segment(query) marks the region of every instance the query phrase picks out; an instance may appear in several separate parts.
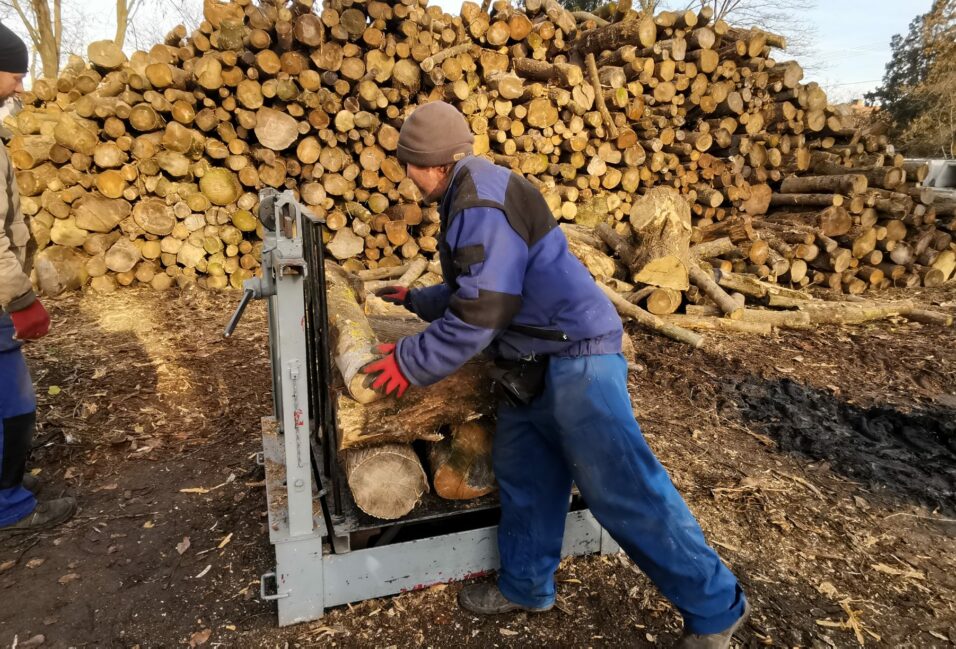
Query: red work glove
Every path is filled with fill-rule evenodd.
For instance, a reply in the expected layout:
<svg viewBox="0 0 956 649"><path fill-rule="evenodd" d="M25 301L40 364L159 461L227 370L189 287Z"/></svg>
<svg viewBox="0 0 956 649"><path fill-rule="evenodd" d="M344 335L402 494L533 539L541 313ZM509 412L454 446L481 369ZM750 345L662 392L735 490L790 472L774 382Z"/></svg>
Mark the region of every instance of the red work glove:
<svg viewBox="0 0 956 649"><path fill-rule="evenodd" d="M375 295L390 303L406 307L408 306L409 289L405 287L397 285L391 285L375 291Z"/></svg>
<svg viewBox="0 0 956 649"><path fill-rule="evenodd" d="M22 340L32 340L40 338L48 333L50 326L50 317L38 298L32 304L25 308L18 311L11 312L10 315L14 325L16 338Z"/></svg>
<svg viewBox="0 0 956 649"><path fill-rule="evenodd" d="M399 366L394 352L396 344L379 344L376 349L380 354L385 354L384 358L368 364L360 370L366 374L380 373L371 386L374 389L384 388L385 394L389 395L394 392L396 397L401 398L411 383L403 374Z"/></svg>

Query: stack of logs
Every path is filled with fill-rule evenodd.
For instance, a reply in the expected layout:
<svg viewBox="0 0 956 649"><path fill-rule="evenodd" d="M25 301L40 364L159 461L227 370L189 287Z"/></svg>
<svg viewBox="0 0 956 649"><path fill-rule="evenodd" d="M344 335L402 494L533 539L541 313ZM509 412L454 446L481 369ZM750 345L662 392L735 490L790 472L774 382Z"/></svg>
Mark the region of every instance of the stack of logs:
<svg viewBox="0 0 956 649"><path fill-rule="evenodd" d="M728 237L734 246L714 257L719 268L797 287L816 284L857 294L869 287L934 285L953 275L953 203L934 206L932 192L917 186L926 169L906 164L878 129L852 129L843 109L831 105L817 84L802 85L800 65L770 58L771 48L785 46L781 38L756 29L740 30L714 20L711 9L641 15L613 2L598 15L566 11L553 0L527 0L522 11L500 0L489 9L467 1L456 18L420 1L333 0L314 10L310 0L219 3L206 0L204 22L191 32L180 26L149 51L126 56L108 40L90 45L87 63L74 57L58 79L37 79L13 125L18 133L10 145L25 210L42 249L37 276L48 293L92 282L100 291L139 282L159 288L196 281L210 287L236 286L257 271L260 227L254 216L261 187L293 188L329 227L328 250L351 271L388 269L436 253L438 226L435 209L418 207L417 192L394 155L403 116L422 102L443 98L461 108L476 135L476 152L519 171L539 186L557 218L589 229L601 224L632 244L629 219L637 198L655 186L674 187L692 203L691 241L703 244ZM628 294L642 287L617 285Z"/></svg>

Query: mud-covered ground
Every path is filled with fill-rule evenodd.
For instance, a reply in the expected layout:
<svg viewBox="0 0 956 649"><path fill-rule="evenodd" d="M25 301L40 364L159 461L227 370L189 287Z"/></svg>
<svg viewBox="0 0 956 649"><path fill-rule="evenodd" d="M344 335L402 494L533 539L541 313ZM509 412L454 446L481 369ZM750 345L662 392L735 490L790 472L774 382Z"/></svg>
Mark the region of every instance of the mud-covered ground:
<svg viewBox="0 0 956 649"><path fill-rule="evenodd" d="M331 610L320 622L279 630L273 604L258 601L258 579L274 562L266 532L263 480L252 459L259 448L259 418L272 407L263 305L252 305L232 340L220 336L238 294L122 292L109 296L74 296L51 302L53 333L27 349L39 396L40 428L32 466L45 483L43 495L76 494L81 509L71 523L52 531L0 538L0 647L340 646L345 647L664 647L679 635L679 616L624 556L567 559L558 574L560 605L545 615L477 619L456 608L457 583ZM754 605L754 616L738 638L744 647L950 647L956 638L956 330L896 320L856 327L830 327L763 337L710 334L700 351L633 330L641 370L631 376L635 410L648 438L723 558L739 575ZM933 308L956 312L956 289L950 287L914 295Z"/></svg>

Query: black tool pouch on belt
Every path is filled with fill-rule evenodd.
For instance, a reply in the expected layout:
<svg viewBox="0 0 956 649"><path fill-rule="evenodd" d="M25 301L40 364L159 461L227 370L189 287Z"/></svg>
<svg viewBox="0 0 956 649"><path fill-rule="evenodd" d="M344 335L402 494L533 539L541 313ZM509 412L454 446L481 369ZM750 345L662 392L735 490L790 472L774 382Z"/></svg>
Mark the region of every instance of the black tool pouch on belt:
<svg viewBox="0 0 956 649"><path fill-rule="evenodd" d="M543 392L548 364L548 356L530 360L512 360L496 359L495 367L490 373L494 383L494 391L497 396L513 407L527 406L538 396Z"/></svg>

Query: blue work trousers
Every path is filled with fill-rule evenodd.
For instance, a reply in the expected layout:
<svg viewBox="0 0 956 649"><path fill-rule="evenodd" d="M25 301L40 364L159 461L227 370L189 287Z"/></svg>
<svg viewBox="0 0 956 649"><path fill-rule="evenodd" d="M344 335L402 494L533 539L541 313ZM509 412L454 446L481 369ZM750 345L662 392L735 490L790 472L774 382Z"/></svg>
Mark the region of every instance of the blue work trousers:
<svg viewBox="0 0 956 649"><path fill-rule="evenodd" d="M571 358L551 357L543 394L527 407L499 406L493 456L502 509L498 538L501 563L498 585L508 599L528 607L545 607L555 600L554 572L558 568L572 481L576 484L595 518L683 615L686 630L701 634L720 632L733 624L744 612L745 598L735 577L706 542L699 525L646 442L632 412L627 386L627 364L620 354Z"/></svg>
<svg viewBox="0 0 956 649"><path fill-rule="evenodd" d="M36 409L35 393L25 359L20 349L14 346L11 328L8 315L0 313L0 348L6 351L0 351L0 527L15 523L32 512L36 506L36 500L33 494L22 486L21 482L26 460L29 453L33 430L33 414Z"/></svg>

